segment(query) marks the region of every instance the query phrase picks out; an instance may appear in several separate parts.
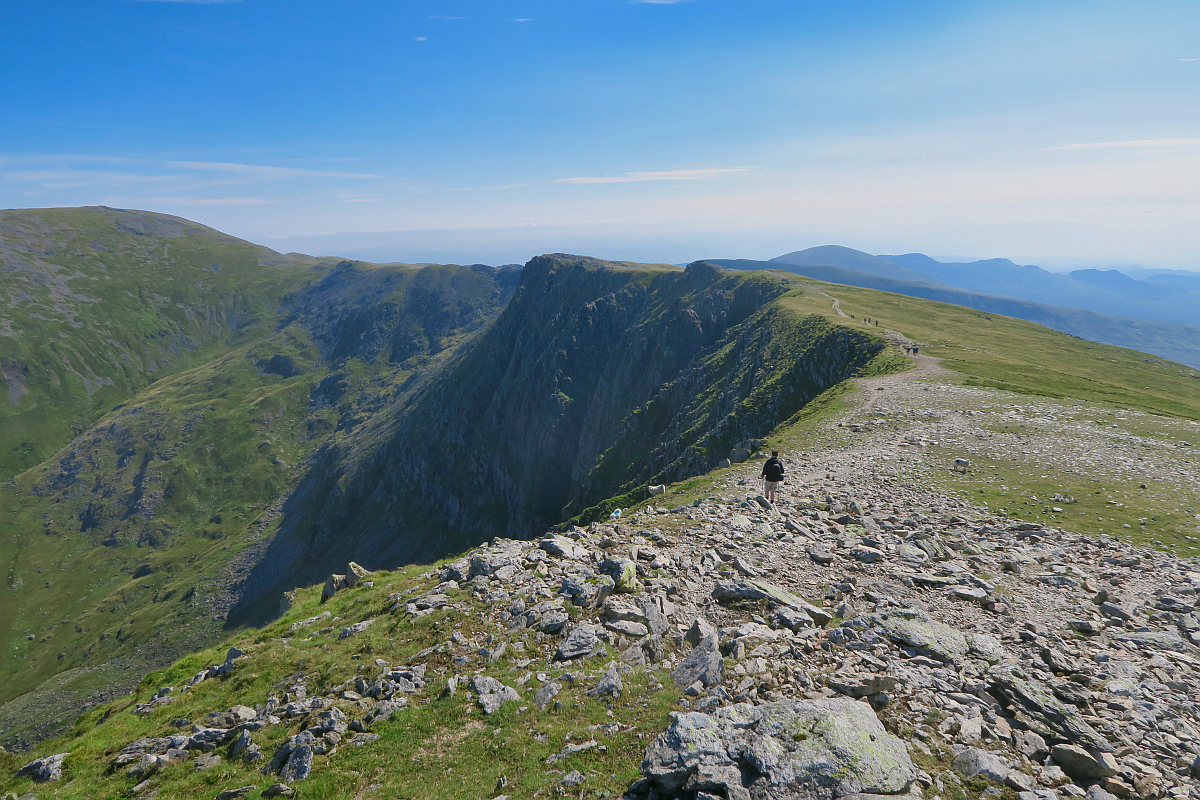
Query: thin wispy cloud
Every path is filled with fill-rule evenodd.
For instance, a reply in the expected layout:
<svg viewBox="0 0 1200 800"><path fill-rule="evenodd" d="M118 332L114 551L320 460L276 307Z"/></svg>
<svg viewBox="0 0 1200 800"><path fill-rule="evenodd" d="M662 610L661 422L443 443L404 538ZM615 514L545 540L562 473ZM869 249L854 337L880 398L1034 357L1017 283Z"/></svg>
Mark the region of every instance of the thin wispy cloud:
<svg viewBox="0 0 1200 800"><path fill-rule="evenodd" d="M149 175L138 173L106 170L64 169L27 169L25 170L0 170L0 180L22 183L40 184L47 188L75 188L105 184L123 184L157 182L177 180L183 177L179 175Z"/></svg>
<svg viewBox="0 0 1200 800"><path fill-rule="evenodd" d="M745 172L755 168L750 166L738 167L645 172L629 172L619 176L598 176L576 177L557 179L551 182L558 183L591 184L625 183L680 180L699 180L712 178L727 174Z"/></svg>
<svg viewBox="0 0 1200 800"><path fill-rule="evenodd" d="M532 18L518 18L511 20L514 22L519 22L517 23L533 21L532 20Z"/></svg>
<svg viewBox="0 0 1200 800"><path fill-rule="evenodd" d="M278 167L230 162L173 161L160 162L173 167L196 170L234 173L264 179L277 179L304 176L316 176L350 178L380 178L378 174L340 172L287 167Z"/></svg>
<svg viewBox="0 0 1200 800"><path fill-rule="evenodd" d="M457 192L493 191L517 188L523 188L529 186L527 182L501 185L478 187L449 188L444 191Z"/></svg>
<svg viewBox="0 0 1200 800"><path fill-rule="evenodd" d="M135 206L155 207L160 206L190 206L195 207L241 205L264 205L278 203L282 201L256 197L216 198L185 197L123 198L110 199L107 204L126 207Z"/></svg>
<svg viewBox="0 0 1200 800"><path fill-rule="evenodd" d="M1180 58L1179 60L1183 62L1195 62L1200 61L1200 58Z"/></svg>
<svg viewBox="0 0 1200 800"><path fill-rule="evenodd" d="M452 16L436 15L432 15L428 18L444 21L453 21L466 19L466 16Z"/></svg>
<svg viewBox="0 0 1200 800"><path fill-rule="evenodd" d="M1153 148L1200 145L1200 138L1177 138L1169 139L1132 140L1106 142L1076 143L1047 148L1051 150L1084 150L1118 148L1144 148L1149 147Z"/></svg>
<svg viewBox="0 0 1200 800"><path fill-rule="evenodd" d="M428 37L422 36L418 36L420 37L415 37L414 41L421 42L428 41Z"/></svg>

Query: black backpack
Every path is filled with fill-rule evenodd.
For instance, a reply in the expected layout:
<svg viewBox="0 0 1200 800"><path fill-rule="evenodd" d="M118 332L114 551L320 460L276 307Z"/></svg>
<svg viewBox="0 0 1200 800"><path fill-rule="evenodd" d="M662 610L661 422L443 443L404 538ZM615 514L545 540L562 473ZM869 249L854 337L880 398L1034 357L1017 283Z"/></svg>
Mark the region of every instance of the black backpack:
<svg viewBox="0 0 1200 800"><path fill-rule="evenodd" d="M773 457L768 460L764 466L764 475L766 479L771 482L778 482L782 480L784 476L784 472L782 462L777 458Z"/></svg>

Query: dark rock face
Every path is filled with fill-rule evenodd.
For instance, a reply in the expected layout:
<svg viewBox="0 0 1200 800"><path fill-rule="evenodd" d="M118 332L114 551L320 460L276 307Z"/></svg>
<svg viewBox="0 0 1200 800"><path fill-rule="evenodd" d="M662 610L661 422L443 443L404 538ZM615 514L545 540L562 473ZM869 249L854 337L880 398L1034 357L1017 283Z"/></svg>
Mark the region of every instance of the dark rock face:
<svg viewBox="0 0 1200 800"><path fill-rule="evenodd" d="M523 270L510 303L491 326L359 429L358 435L321 451L316 465L290 499L277 541L247 585L249 595L273 592L322 577L327 561L343 553L373 553L369 568L429 559L495 535L529 538L607 498L644 490L648 483L679 480L714 468L734 445L765 434L822 391L858 371L881 347L869 336L837 327L818 317L800 318L769 304L788 287L772 277L724 272L706 264L692 264L685 272L637 270L582 257L557 255L534 258ZM339 353L343 335L331 322L326 346Z"/></svg>

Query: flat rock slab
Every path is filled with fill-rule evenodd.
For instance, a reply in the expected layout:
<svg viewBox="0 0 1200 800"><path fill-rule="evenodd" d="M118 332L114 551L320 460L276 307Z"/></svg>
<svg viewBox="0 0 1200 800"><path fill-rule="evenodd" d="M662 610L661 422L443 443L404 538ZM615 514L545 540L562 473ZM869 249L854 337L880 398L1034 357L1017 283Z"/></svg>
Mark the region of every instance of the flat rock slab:
<svg viewBox="0 0 1200 800"><path fill-rule="evenodd" d="M1169 650L1177 652L1194 652L1196 648L1172 630L1160 630L1152 631L1121 633L1113 637L1115 641L1131 643L1147 648Z"/></svg>
<svg viewBox="0 0 1200 800"><path fill-rule="evenodd" d="M809 615L818 626L823 626L832 620L832 614L809 603L788 590L758 579L747 579L742 581L718 581L711 593L718 602L728 602L768 600L782 606L786 606Z"/></svg>
<svg viewBox="0 0 1200 800"><path fill-rule="evenodd" d="M1057 698L1049 687L1042 683L1029 680L1019 668L1010 664L998 664L989 673L991 694L1008 706L1013 716L1038 734L1051 741L1070 742L1096 753L1113 753L1114 747L1080 715L1078 711Z"/></svg>
<svg viewBox="0 0 1200 800"><path fill-rule="evenodd" d="M649 746L640 771L661 798L702 791L721 794L728 798L770 798L774 800L828 800L850 794L898 794L908 789L917 773L902 742L887 732L867 704L844 698L789 700L760 705L740 704L716 710L712 715L697 712L675 713L672 725Z"/></svg>
<svg viewBox="0 0 1200 800"><path fill-rule="evenodd" d="M920 655L924 655L946 663L959 664L974 659L995 663L1001 661L1006 654L1000 642L990 635L970 632L965 633L930 618L926 612L911 609L875 614L864 614L849 622L850 626L859 629L872 628L885 638Z"/></svg>

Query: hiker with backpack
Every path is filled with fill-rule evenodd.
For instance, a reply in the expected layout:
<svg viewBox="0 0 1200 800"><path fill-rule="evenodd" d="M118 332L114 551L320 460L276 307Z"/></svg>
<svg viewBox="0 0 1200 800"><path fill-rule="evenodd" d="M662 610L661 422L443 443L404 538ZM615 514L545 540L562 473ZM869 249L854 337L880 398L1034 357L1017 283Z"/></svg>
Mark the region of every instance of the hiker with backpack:
<svg viewBox="0 0 1200 800"><path fill-rule="evenodd" d="M784 479L784 468L776 450L772 450L771 456L764 464L762 474L764 481L764 493L767 500L773 504L776 498L776 491L779 484Z"/></svg>

